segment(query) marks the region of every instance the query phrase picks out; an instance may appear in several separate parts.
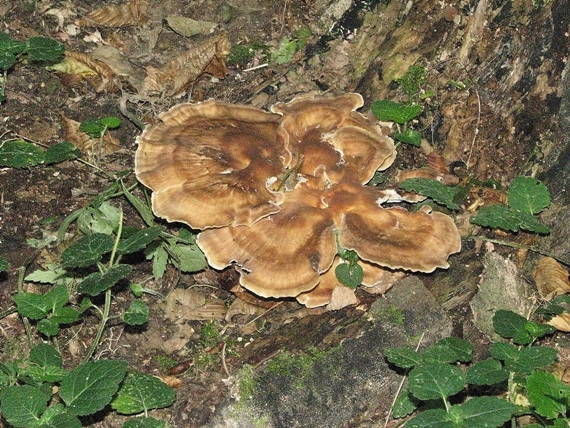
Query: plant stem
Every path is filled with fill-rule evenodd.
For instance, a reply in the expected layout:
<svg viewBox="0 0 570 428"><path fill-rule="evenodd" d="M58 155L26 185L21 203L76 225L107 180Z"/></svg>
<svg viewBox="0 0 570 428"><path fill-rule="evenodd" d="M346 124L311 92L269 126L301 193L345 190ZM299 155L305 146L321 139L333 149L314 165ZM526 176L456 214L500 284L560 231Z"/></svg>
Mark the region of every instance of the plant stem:
<svg viewBox="0 0 570 428"><path fill-rule="evenodd" d="M104 308L100 325L95 338L86 356L83 361L85 363L90 360L99 344L101 338L106 326L106 322L108 321L109 317L111 302L111 290L110 288L105 291L105 301Z"/></svg>
<svg viewBox="0 0 570 428"><path fill-rule="evenodd" d="M33 341L31 329L28 318L26 317L22 317L22 319L25 329L28 341L30 348L33 344ZM18 289L18 293L24 293L23 289L23 285L25 272L25 267L21 266L23 267L18 268L18 283L17 285Z"/></svg>

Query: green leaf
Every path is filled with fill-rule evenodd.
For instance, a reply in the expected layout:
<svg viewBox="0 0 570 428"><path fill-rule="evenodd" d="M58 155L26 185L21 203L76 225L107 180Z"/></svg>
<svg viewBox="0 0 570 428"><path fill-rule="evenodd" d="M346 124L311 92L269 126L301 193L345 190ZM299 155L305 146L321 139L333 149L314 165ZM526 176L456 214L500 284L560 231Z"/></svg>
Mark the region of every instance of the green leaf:
<svg viewBox="0 0 570 428"><path fill-rule="evenodd" d="M483 360L476 363L467 370L466 377L467 383L478 385L493 385L504 381L509 378L509 373L498 360L492 358Z"/></svg>
<svg viewBox="0 0 570 428"><path fill-rule="evenodd" d="M354 289L359 286L362 282L364 275L363 268L359 264L341 263L335 269L335 274L338 281L349 288Z"/></svg>
<svg viewBox="0 0 570 428"><path fill-rule="evenodd" d="M26 142L22 140L18 140L14 141L6 141L0 145L0 166L3 166L15 168L21 168L35 166L43 162L45 156L43 150L34 144Z"/></svg>
<svg viewBox="0 0 570 428"><path fill-rule="evenodd" d="M64 305L69 302L69 293L65 285L59 285L50 289L44 296L46 302L50 307L51 310L55 311L56 308Z"/></svg>
<svg viewBox="0 0 570 428"><path fill-rule="evenodd" d="M32 386L28 385L18 386L10 386L6 388L1 396L1 405L3 417L13 426L17 428L28 428L35 425L40 419L40 416L47 407L47 403L52 397L51 385L45 384L38 386Z"/></svg>
<svg viewBox="0 0 570 428"><path fill-rule="evenodd" d="M406 428L459 428L463 426L455 423L444 409L429 409L410 419L406 424Z"/></svg>
<svg viewBox="0 0 570 428"><path fill-rule="evenodd" d="M508 205L515 210L532 215L540 213L545 208L551 204L550 195L546 186L541 182L531 177L522 177L516 177L511 183L508 190Z"/></svg>
<svg viewBox="0 0 570 428"><path fill-rule="evenodd" d="M46 343L39 343L30 350L29 360L33 363L37 364L41 367L53 366L58 367L63 367L63 362L62 357L58 350L53 346Z"/></svg>
<svg viewBox="0 0 570 428"><path fill-rule="evenodd" d="M374 115L381 121L393 121L399 124L404 124L417 116L422 110L422 105L407 105L388 100L379 100L373 102L370 108Z"/></svg>
<svg viewBox="0 0 570 428"><path fill-rule="evenodd" d="M197 245L172 244L172 242L169 246L169 250L177 257L174 263L183 272L191 273L199 271L207 267L207 262L205 257Z"/></svg>
<svg viewBox="0 0 570 428"><path fill-rule="evenodd" d="M52 337L58 335L59 331L59 323L58 323L54 320L50 318L44 318L38 323L37 327L39 332L49 337Z"/></svg>
<svg viewBox="0 0 570 428"><path fill-rule="evenodd" d="M517 406L503 399L487 396L475 397L470 399L462 405L465 424L464 426L476 428L479 427L501 427L506 422L510 420L513 415L517 410Z"/></svg>
<svg viewBox="0 0 570 428"><path fill-rule="evenodd" d="M144 324L148 321L149 313L149 309L147 305L143 301L139 300L134 300L131 304L129 308L123 313L123 318L126 324L131 325L140 325Z"/></svg>
<svg viewBox="0 0 570 428"><path fill-rule="evenodd" d="M545 367L553 363L557 357L557 353L556 349L546 347L536 346L519 349L510 344L504 343L495 343L491 345L490 352L493 357L498 359L504 361L506 368L512 372L526 374L530 374L533 370Z"/></svg>
<svg viewBox="0 0 570 428"><path fill-rule="evenodd" d="M47 415L50 410L56 406L52 406L46 410L42 416L42 424L37 428L81 428L82 424L80 420L74 415L64 412L56 414L51 416Z"/></svg>
<svg viewBox="0 0 570 428"><path fill-rule="evenodd" d="M422 352L423 361L428 361L441 363L470 362L472 359L473 346L468 342L466 340L454 337L449 337L442 339Z"/></svg>
<svg viewBox="0 0 570 428"><path fill-rule="evenodd" d="M121 121L118 117L112 116L108 117L107 117L100 119L100 122L106 127L110 129L113 129L118 127L121 125Z"/></svg>
<svg viewBox="0 0 570 428"><path fill-rule="evenodd" d="M462 371L457 367L446 364L431 362L422 362L411 370L409 376L409 390L415 397L421 400L439 399L443 399L453 395L461 391L465 386L465 377Z"/></svg>
<svg viewBox="0 0 570 428"><path fill-rule="evenodd" d="M120 220L120 210L114 207L106 201L103 201L98 208L88 207L84 208L77 218L77 226L84 234L101 233L108 235L110 235L118 228Z"/></svg>
<svg viewBox="0 0 570 428"><path fill-rule="evenodd" d="M9 266L7 261L1 257L0 258L0 272L6 271L8 269L8 265Z"/></svg>
<svg viewBox="0 0 570 428"><path fill-rule="evenodd" d="M93 265L100 261L103 255L111 251L114 245L113 239L111 236L99 233L93 233L95 234L85 236L73 243L62 252L62 260L65 267L83 267Z"/></svg>
<svg viewBox="0 0 570 428"><path fill-rule="evenodd" d="M24 51L26 44L20 41L12 39L9 35L3 32L0 32L0 51L7 52L13 54L18 54Z"/></svg>
<svg viewBox="0 0 570 428"><path fill-rule="evenodd" d="M155 279L159 279L163 277L168 261L169 255L166 249L166 243L162 242L151 252L147 253L147 258L152 257L153 259L153 275Z"/></svg>
<svg viewBox="0 0 570 428"><path fill-rule="evenodd" d="M384 352L384 356L386 357L389 362L401 368L411 368L417 365L421 362L421 357L419 353L411 349L404 347L397 348L389 348Z"/></svg>
<svg viewBox="0 0 570 428"><path fill-rule="evenodd" d="M271 58L278 64L284 64L289 62L293 59L294 55L298 48L297 41L285 36L281 41L279 45L273 53Z"/></svg>
<svg viewBox="0 0 570 428"><path fill-rule="evenodd" d="M570 387L557 378L551 373L543 371L534 371L526 380L527 397L534 407L536 412L542 416L550 419L554 419L560 415L565 416L568 408L568 400L570 396Z"/></svg>
<svg viewBox="0 0 570 428"><path fill-rule="evenodd" d="M141 417L139 418L130 419L122 425L122 428L166 428L167 425L166 422L162 421L149 417Z"/></svg>
<svg viewBox="0 0 570 428"><path fill-rule="evenodd" d="M548 324L544 324L531 322L527 322L525 325L525 330L534 338L539 338L556 332L556 328Z"/></svg>
<svg viewBox="0 0 570 428"><path fill-rule="evenodd" d="M152 376L138 372L133 372L128 373L119 391L111 404L112 408L122 414L133 414L138 413L152 409L167 407L173 404L176 399L176 392L158 379Z"/></svg>
<svg viewBox="0 0 570 428"><path fill-rule="evenodd" d="M8 71L11 67L12 68L15 63L16 58L15 55L9 52L0 50L0 70L4 71ZM6 99L4 95L0 93L0 102L4 101Z"/></svg>
<svg viewBox="0 0 570 428"><path fill-rule="evenodd" d="M30 60L42 62L46 61L55 62L60 60L63 56L64 46L55 40L44 37L31 37L26 43L25 51L28 55Z"/></svg>
<svg viewBox="0 0 570 428"><path fill-rule="evenodd" d="M165 228L161 227L151 227L140 230L136 232L128 238L120 242L117 248L117 253L121 255L130 254L145 248L149 244L158 238L164 229Z"/></svg>
<svg viewBox="0 0 570 428"><path fill-rule="evenodd" d="M525 328L528 321L525 317L508 310L497 310L493 317L493 326L496 333L505 338L516 338L515 343L522 345L531 343L533 339Z"/></svg>
<svg viewBox="0 0 570 428"><path fill-rule="evenodd" d="M50 306L43 295L32 293L21 292L13 296L19 313L23 316L34 320L38 320L46 317L50 310Z"/></svg>
<svg viewBox="0 0 570 428"><path fill-rule="evenodd" d="M151 227L154 223L154 215L150 207L143 201L139 198L132 194L123 183L121 183L123 192L126 197L129 201L135 208L147 226Z"/></svg>
<svg viewBox="0 0 570 428"><path fill-rule="evenodd" d="M519 349L510 343L505 343L499 342L497 343L493 343L490 348L490 352L491 356L499 360L503 361L512 360L516 360L519 356Z"/></svg>
<svg viewBox="0 0 570 428"><path fill-rule="evenodd" d="M481 208L475 215L470 218L471 223L486 227L499 228L515 232L521 229L536 233L547 234L550 232L550 228L539 221L536 218L529 214L514 210L513 208L498 204Z"/></svg>
<svg viewBox="0 0 570 428"><path fill-rule="evenodd" d="M90 119L80 123L79 129L88 135L92 138L100 138L107 129L105 125L98 119Z"/></svg>
<svg viewBox="0 0 570 428"><path fill-rule="evenodd" d="M394 139L398 141L413 145L417 147L421 146L421 135L415 130L407 128L401 132L399 132L394 134Z"/></svg>
<svg viewBox="0 0 570 428"><path fill-rule="evenodd" d="M411 179L406 179L399 184L399 187L408 192L414 191L423 195L431 198L438 203L443 205L450 209L458 210L460 207L454 200L457 193L460 189L459 187L451 187L447 186L435 179L419 178L413 178Z"/></svg>
<svg viewBox="0 0 570 428"><path fill-rule="evenodd" d="M81 151L77 148L71 143L67 141L63 141L49 147L45 153L45 165L61 162L67 160L72 160L77 158L81 156Z"/></svg>
<svg viewBox="0 0 570 428"><path fill-rule="evenodd" d="M77 290L80 293L95 296L112 287L119 281L129 275L132 271L132 266L127 264L112 265L105 273L96 272L88 276L78 285Z"/></svg>
<svg viewBox="0 0 570 428"><path fill-rule="evenodd" d="M80 319L80 313L76 310L70 307L59 307L54 309L53 313L49 319L60 324L67 324L75 322Z"/></svg>
<svg viewBox="0 0 570 428"><path fill-rule="evenodd" d="M112 360L98 360L81 364L67 374L61 383L59 391L60 396L66 404L69 412L76 415L90 415L104 408L111 400L117 391L121 382L125 376L127 365L126 361Z"/></svg>
<svg viewBox="0 0 570 428"><path fill-rule="evenodd" d="M418 405L417 401L409 392L407 387L402 389L402 390L396 399L392 407L392 414L394 418L401 418L406 416L412 413L417 409Z"/></svg>
<svg viewBox="0 0 570 428"><path fill-rule="evenodd" d="M52 383L58 382L62 380L66 373L66 371L61 367L54 366L50 365L43 367L33 364L24 367L20 367L19 374L20 377L28 377L39 383L47 382Z"/></svg>

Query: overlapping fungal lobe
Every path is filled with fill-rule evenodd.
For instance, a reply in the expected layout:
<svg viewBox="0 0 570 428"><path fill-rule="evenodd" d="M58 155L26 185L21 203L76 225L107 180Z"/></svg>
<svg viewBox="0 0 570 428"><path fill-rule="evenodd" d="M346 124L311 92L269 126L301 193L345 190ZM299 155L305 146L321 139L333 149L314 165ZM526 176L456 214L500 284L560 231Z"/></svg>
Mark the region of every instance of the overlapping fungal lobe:
<svg viewBox="0 0 570 428"><path fill-rule="evenodd" d="M241 274L240 284L261 297L294 297L315 287L321 280L321 274L330 269L336 254L336 241L333 222L315 190L303 183L288 193L279 213L265 217L251 226L237 226L205 230L198 235L197 243L207 256L209 264L216 269L221 269L234 264Z"/></svg>
<svg viewBox="0 0 570 428"><path fill-rule="evenodd" d="M449 268L448 258L450 254L458 252L461 247L460 236L451 217L438 212L433 212L427 207L416 212L409 212L401 207L384 208L379 205L385 198L385 192L376 188L359 186L353 183L343 183L331 188L324 200L334 213L335 222L338 229L339 242L342 247L356 251L361 259L377 265L394 269L403 269L412 271L431 272L438 268Z"/></svg>
<svg viewBox="0 0 570 428"><path fill-rule="evenodd" d="M287 137L279 125L280 117L254 108L211 101L202 103L178 105L160 116L160 123L149 128L138 139L138 148L135 158L135 169L138 179L146 186L153 190L152 201L154 214L167 220L184 222L194 228L202 229L232 225L251 225L262 218L278 212L285 197L284 193L273 192L268 187L268 181L275 180L290 162L291 158L286 146Z"/></svg>
<svg viewBox="0 0 570 428"><path fill-rule="evenodd" d="M323 166L329 183L338 183L343 180L358 180L362 185L370 181L376 171L388 168L395 159L396 150L392 139L382 134L381 129L355 110L363 105L363 100L360 94L351 93L334 98L306 98L296 99L288 103L278 103L271 108L273 112L283 115L282 125L289 136L289 149L294 160L302 161L301 174L314 175L316 170Z"/></svg>

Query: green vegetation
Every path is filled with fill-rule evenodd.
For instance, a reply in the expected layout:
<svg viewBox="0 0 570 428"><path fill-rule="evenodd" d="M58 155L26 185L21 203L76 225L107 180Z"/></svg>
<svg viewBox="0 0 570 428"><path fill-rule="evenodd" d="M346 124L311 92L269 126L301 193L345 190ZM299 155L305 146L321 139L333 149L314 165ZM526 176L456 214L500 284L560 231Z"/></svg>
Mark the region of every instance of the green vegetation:
<svg viewBox="0 0 570 428"><path fill-rule="evenodd" d="M451 337L443 339L421 352L406 348L392 348L387 350L385 355L389 362L400 368L408 370L408 383L396 400L392 410L394 417L402 419L418 409L418 414L406 423L406 427L411 428L432 426L443 427L499 427L509 421L515 426L515 418L524 415L531 415L538 422L527 426L534 428L548 426L568 426L567 414L570 403L570 387L554 376L547 368L557 359L557 350L535 344L536 340L555 331L552 326L530 321L514 312L498 310L493 317L494 328L497 333L511 342L493 343L490 349L491 358L472 363L472 346L465 340ZM506 392L506 398L498 398L502 391ZM427 411L422 406L422 402L429 403ZM483 391L489 391L492 395L486 395Z"/></svg>
<svg viewBox="0 0 570 428"><path fill-rule="evenodd" d="M269 55L269 47L260 43L250 43L252 44L240 45L232 45L230 52L226 60L228 65L238 65L245 66L248 62L252 60L258 55L260 56L262 61L266 60Z"/></svg>
<svg viewBox="0 0 570 428"><path fill-rule="evenodd" d="M271 58L276 64L284 64L292 61L296 53L304 49L311 35L310 29L303 28L296 31L291 37L287 36L284 36L279 45L272 53Z"/></svg>
<svg viewBox="0 0 570 428"><path fill-rule="evenodd" d="M52 39L43 37L33 37L25 41L21 41L13 39L6 33L0 31L0 71L1 75L0 86L0 103L6 100L5 91L8 71L18 62L26 61L29 63L44 63L57 62L62 58L64 50L64 46Z"/></svg>

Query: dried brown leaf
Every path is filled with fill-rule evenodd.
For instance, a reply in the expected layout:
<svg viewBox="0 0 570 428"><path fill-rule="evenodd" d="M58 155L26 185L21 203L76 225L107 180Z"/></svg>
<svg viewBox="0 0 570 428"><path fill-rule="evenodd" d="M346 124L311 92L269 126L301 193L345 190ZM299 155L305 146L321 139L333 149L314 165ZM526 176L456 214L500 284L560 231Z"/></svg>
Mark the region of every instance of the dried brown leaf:
<svg viewBox="0 0 570 428"><path fill-rule="evenodd" d="M174 96L183 92L205 72L219 78L224 78L227 74L227 69L224 58L229 54L230 43L224 31L216 35L206 39L193 48L174 59L159 69L151 66L147 67L147 76L144 80L139 91L142 96L164 94L168 96Z"/></svg>
<svg viewBox="0 0 570 428"><path fill-rule="evenodd" d="M159 379L168 386L172 388L180 388L182 385L182 381L178 378L175 376L158 376L157 378Z"/></svg>
<svg viewBox="0 0 570 428"><path fill-rule="evenodd" d="M65 139L73 144L83 152L91 155L105 155L116 151L121 148L119 140L114 137L109 133L105 133L102 146L99 148L99 140L90 138L90 137L79 129L80 123L62 115L62 121L65 135Z"/></svg>
<svg viewBox="0 0 570 428"><path fill-rule="evenodd" d="M115 73L105 63L98 61L87 54L71 51L66 51L64 60L61 62L52 66L51 69L62 73L81 76L90 83L90 84L97 93L106 92L111 92L117 88L114 81Z"/></svg>
<svg viewBox="0 0 570 428"><path fill-rule="evenodd" d="M91 11L82 19L78 21L78 25L83 26L96 26L119 27L135 25L139 25L145 22L148 17L148 0L132 0L129 2L119 6L108 6Z"/></svg>
<svg viewBox="0 0 570 428"><path fill-rule="evenodd" d="M568 271L554 259L549 257L542 257L536 264L534 272L534 279L541 297L550 300L555 296L570 292L570 282L568 279Z"/></svg>
<svg viewBox="0 0 570 428"><path fill-rule="evenodd" d="M548 324L554 326L557 330L565 332L570 332L570 313L566 312L565 312L561 314L552 318L552 319L548 321Z"/></svg>

